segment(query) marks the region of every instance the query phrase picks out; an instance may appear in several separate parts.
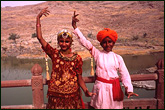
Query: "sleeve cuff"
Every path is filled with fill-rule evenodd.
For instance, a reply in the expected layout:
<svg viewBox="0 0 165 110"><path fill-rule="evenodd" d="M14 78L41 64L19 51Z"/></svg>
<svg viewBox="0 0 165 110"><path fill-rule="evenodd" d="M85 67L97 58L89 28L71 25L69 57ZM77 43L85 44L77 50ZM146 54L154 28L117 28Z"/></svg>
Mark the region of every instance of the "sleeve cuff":
<svg viewBox="0 0 165 110"><path fill-rule="evenodd" d="M133 92L133 87L128 87L128 92Z"/></svg>
<svg viewBox="0 0 165 110"><path fill-rule="evenodd" d="M79 30L78 27L74 30L77 31Z"/></svg>

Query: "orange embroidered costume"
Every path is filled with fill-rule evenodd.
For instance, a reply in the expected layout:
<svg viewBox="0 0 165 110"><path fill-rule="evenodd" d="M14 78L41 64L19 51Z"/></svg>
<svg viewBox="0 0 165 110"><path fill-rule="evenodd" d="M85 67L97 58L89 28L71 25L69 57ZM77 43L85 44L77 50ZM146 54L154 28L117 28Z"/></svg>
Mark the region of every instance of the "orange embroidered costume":
<svg viewBox="0 0 165 110"><path fill-rule="evenodd" d="M48 84L48 91L47 95L49 96L47 108L52 109L80 109L84 108L82 103L83 103L80 93L80 88L78 84L77 77L78 74L82 74L82 63L83 65L82 59L78 54L74 53L74 54L72 57L68 58L69 57L64 57L62 53L58 50L57 49L53 49L48 43L47 46L44 48L43 46L42 48L51 59L52 61L52 69L51 78Z"/></svg>

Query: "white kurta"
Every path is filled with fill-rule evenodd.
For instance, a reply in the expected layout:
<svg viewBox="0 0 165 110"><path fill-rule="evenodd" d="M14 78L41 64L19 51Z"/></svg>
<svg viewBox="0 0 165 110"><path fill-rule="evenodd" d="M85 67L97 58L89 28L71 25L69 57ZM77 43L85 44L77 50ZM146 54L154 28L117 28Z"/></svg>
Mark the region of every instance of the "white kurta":
<svg viewBox="0 0 165 110"><path fill-rule="evenodd" d="M111 51L110 52L102 51L99 50L94 47L91 43L91 42L86 39L78 28L77 27L74 31L74 32L79 38L80 43L84 46L89 50L93 49L92 50L91 53L93 56L97 66L96 71L96 75L99 77L109 80L111 78L115 78L120 76L118 76L118 72L120 73L122 82L125 87L128 87L128 92L133 92L133 87L131 83L131 79L129 73L122 57L119 55ZM91 97L91 101L90 105L94 107L96 109L122 109L123 107L123 101L113 101L112 84L106 83L96 80L92 92L98 94Z"/></svg>

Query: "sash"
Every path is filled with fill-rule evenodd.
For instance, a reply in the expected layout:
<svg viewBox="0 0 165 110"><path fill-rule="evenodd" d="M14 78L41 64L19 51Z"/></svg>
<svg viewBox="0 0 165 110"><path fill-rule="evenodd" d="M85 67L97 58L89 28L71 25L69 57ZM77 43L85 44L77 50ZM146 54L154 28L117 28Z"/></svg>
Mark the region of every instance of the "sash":
<svg viewBox="0 0 165 110"><path fill-rule="evenodd" d="M120 84L119 78L112 79L108 80L100 77L96 77L96 80L100 81L104 83L108 83L112 84L113 100L116 101L122 101L124 99L124 95L122 90Z"/></svg>

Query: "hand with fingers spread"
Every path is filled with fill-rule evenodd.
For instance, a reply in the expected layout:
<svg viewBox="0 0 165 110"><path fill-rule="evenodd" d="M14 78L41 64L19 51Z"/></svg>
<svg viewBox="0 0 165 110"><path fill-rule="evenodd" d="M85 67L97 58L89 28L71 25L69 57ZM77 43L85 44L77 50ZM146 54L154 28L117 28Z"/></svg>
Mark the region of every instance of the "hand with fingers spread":
<svg viewBox="0 0 165 110"><path fill-rule="evenodd" d="M125 90L125 94L127 97L128 98L129 98L134 95L135 96L140 96L138 94L131 92L126 91L128 90L128 87L126 87Z"/></svg>
<svg viewBox="0 0 165 110"><path fill-rule="evenodd" d="M75 10L72 18L72 25L75 30L77 27L76 22L80 22L79 21L76 17L80 14L76 14L76 12Z"/></svg>
<svg viewBox="0 0 165 110"><path fill-rule="evenodd" d="M127 98L129 98L134 95L134 96L138 96L138 94L132 92L128 92L127 94Z"/></svg>
<svg viewBox="0 0 165 110"><path fill-rule="evenodd" d="M47 43L43 38L42 35L41 29L41 25L40 21L41 23L40 18L44 15L45 16L49 15L50 11L47 10L48 7L47 7L43 9L42 9L38 15L37 14L36 24L36 28L37 38L43 47L46 47Z"/></svg>
<svg viewBox="0 0 165 110"><path fill-rule="evenodd" d="M40 13L39 13L37 17L40 18L42 17L42 15L46 16L46 18L48 14L49 16L50 11L47 10L48 7L47 7L43 9L42 9Z"/></svg>

